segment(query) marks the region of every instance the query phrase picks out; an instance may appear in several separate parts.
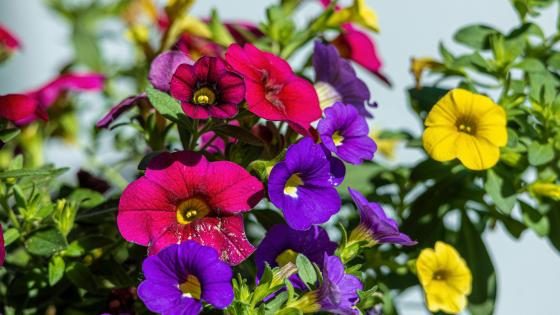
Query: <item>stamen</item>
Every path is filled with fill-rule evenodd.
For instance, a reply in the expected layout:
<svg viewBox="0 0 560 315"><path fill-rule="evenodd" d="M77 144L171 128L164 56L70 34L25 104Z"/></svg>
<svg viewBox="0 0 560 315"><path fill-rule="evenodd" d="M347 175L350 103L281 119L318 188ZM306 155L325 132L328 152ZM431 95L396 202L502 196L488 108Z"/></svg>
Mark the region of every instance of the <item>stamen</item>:
<svg viewBox="0 0 560 315"><path fill-rule="evenodd" d="M459 119L458 117L456 124L458 131L463 132L469 134L475 134L476 132L476 120L471 117L460 117Z"/></svg>
<svg viewBox="0 0 560 315"><path fill-rule="evenodd" d="M197 300L200 300L201 294L201 286L200 282L196 276L192 275L188 275L186 281L180 284L179 288L183 293L186 297L191 297Z"/></svg>
<svg viewBox="0 0 560 315"><path fill-rule="evenodd" d="M332 139L336 147L342 144L344 140L344 137L339 133L341 132L337 131L332 135Z"/></svg>
<svg viewBox="0 0 560 315"><path fill-rule="evenodd" d="M216 99L216 95L213 90L207 87L201 87L203 88L199 88L194 94L193 97L193 101L195 104L202 105L210 105L215 103Z"/></svg>
<svg viewBox="0 0 560 315"><path fill-rule="evenodd" d="M205 201L199 198L194 197L186 200L180 204L177 208L176 214L177 222L181 224L189 224L195 220L199 219L204 217L210 213L210 208Z"/></svg>

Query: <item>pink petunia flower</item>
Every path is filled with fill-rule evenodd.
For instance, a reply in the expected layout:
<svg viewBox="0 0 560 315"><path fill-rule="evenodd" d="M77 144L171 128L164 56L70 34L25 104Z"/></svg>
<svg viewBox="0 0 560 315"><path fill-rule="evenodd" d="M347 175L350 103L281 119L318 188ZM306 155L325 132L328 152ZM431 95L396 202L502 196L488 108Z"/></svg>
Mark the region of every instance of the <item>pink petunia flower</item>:
<svg viewBox="0 0 560 315"><path fill-rule="evenodd" d="M172 77L170 85L170 94L181 102L182 108L186 115L195 119L207 119L211 117L223 119L234 117L238 111L238 105L243 100L245 92L245 88L242 77L228 70L224 61L217 57L209 57L205 56L196 61L194 65L184 64L180 65L175 72Z"/></svg>
<svg viewBox="0 0 560 315"><path fill-rule="evenodd" d="M226 60L233 69L244 77L246 89L245 97L248 105L248 110L258 116L269 120L284 121L295 123L305 129L309 127L310 123L320 118L321 114L318 97L312 84L295 74L288 63L281 58L271 53L261 51L251 44L245 44L243 47L237 44L232 44L226 52Z"/></svg>
<svg viewBox="0 0 560 315"><path fill-rule="evenodd" d="M391 84L387 77L381 71L383 65L373 41L368 35L352 25L348 23L342 25L343 32L332 42L337 48L341 56L357 63L375 75L390 86Z"/></svg>
<svg viewBox="0 0 560 315"><path fill-rule="evenodd" d="M6 28L1 25L0 26L0 49L3 48L9 51L14 51L19 49L21 45L20 44L18 39Z"/></svg>
<svg viewBox="0 0 560 315"><path fill-rule="evenodd" d="M47 109L54 104L61 94L67 91L98 91L104 88L104 78L101 74L90 73L88 74L65 74L61 75L40 88L20 94L11 94L0 96L0 116L9 120L20 126L28 124L38 119L48 120Z"/></svg>
<svg viewBox="0 0 560 315"><path fill-rule="evenodd" d="M242 213L249 211L263 198L263 184L237 164L228 161L208 162L204 156L190 151L163 153L152 159L148 165L145 175L131 183L124 191L120 200L117 221L120 232L125 239L131 242L149 247L149 253L153 255L168 245L180 243L187 240L193 240L203 245L212 247L218 251L222 260L234 265L238 264L247 258L254 251L254 247L250 244L245 236Z"/></svg>

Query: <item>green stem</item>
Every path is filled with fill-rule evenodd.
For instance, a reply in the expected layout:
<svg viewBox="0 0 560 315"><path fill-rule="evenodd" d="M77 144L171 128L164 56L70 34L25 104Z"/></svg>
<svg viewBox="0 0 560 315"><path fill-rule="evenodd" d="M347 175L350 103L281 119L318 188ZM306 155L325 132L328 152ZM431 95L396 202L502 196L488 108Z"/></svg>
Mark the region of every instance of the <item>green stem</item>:
<svg viewBox="0 0 560 315"><path fill-rule="evenodd" d="M2 207L6 210L6 211L10 220L13 224L18 230L22 227L21 226L14 211L12 209L8 204L6 198L0 198ZM7 197L8 195L9 194L4 195Z"/></svg>

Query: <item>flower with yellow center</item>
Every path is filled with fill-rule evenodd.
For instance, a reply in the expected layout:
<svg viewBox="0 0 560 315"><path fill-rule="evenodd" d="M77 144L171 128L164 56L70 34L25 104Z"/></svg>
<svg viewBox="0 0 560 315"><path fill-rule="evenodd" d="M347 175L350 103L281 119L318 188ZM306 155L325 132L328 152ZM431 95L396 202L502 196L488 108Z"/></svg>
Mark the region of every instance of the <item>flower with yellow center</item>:
<svg viewBox="0 0 560 315"><path fill-rule="evenodd" d="M493 102L490 98L462 89L454 89L446 94L430 111L425 121L426 128L423 135L423 145L428 154L434 159L441 162L448 161L458 158L466 168L473 170L484 170L492 167L498 162L500 155L500 147L505 146L507 142L506 114L503 108Z"/></svg>
<svg viewBox="0 0 560 315"><path fill-rule="evenodd" d="M189 224L195 220L203 218L210 213L210 209L206 202L199 198L194 197L188 199L183 202L177 207L176 214L177 222L181 224Z"/></svg>
<svg viewBox="0 0 560 315"><path fill-rule="evenodd" d="M451 246L443 242L437 241L434 249L429 248L422 250L416 262L417 273L421 284L424 290L428 309L432 312L443 311L447 313L455 314L460 312L467 306L467 300L466 296L470 294L472 286L472 276L469 268L456 250Z"/></svg>
<svg viewBox="0 0 560 315"><path fill-rule="evenodd" d="M330 27L338 27L345 23L356 23L375 32L379 32L379 27L377 15L375 11L367 6L365 0L354 0L353 5L349 7L336 11L332 14L327 23Z"/></svg>

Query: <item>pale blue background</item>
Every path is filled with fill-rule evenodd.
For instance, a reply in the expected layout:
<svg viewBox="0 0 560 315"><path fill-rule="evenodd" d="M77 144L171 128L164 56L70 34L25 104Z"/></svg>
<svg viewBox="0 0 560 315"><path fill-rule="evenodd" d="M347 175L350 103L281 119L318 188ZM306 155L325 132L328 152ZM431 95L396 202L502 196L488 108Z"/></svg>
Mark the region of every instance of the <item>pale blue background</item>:
<svg viewBox="0 0 560 315"><path fill-rule="evenodd" d="M397 128L406 128L414 132L420 132L420 124L408 110L404 89L412 84L412 78L408 71L410 56L437 56L437 46L440 40L455 48L450 39L455 30L468 23L484 23L506 30L517 21L508 0L369 0L369 4L378 11L382 33L375 36L381 54L385 62L385 71L392 79L394 86L391 90L381 86L364 72L359 73L367 82L374 98L381 105L375 114L374 126ZM518 243L499 229L485 235L491 250L491 255L497 266L499 281L499 292L496 315L532 314L541 315L560 314L558 303L560 288L560 258L545 240L541 240L531 232L526 232ZM24 50L7 65L0 67L0 94L20 91L38 86L54 76L59 68L72 54L67 42L69 32L65 23L57 19L55 15L44 8L39 0L0 0L0 22L15 31L23 42ZM207 16L211 7L219 6L221 17L258 21L264 18L264 9L272 0L200 0L192 9L196 15ZM66 147L62 144L54 143L48 153L48 159L59 166L72 165L76 167L85 160L79 149ZM403 315L425 314L420 291L414 290L406 295L398 302ZM555 8L540 19L546 30L552 30L555 26ZM106 52L120 59L134 53L124 48L108 46ZM412 152L400 151L402 161L411 161L416 157ZM92 122L100 116L101 108L91 108L92 114L88 121ZM317 7L308 4L306 11L313 15Z"/></svg>

